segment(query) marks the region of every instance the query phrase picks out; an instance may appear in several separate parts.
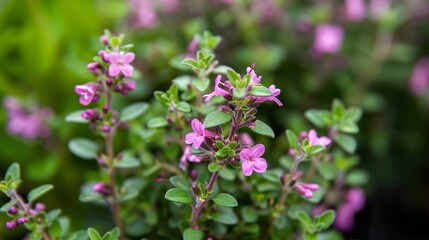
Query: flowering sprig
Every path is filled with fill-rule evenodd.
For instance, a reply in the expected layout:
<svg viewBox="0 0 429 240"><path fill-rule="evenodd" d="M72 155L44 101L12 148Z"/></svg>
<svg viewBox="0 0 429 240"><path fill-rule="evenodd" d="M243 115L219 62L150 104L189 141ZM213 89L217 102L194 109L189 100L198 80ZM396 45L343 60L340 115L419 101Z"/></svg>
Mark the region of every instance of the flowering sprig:
<svg viewBox="0 0 429 240"><path fill-rule="evenodd" d="M112 108L112 100L113 94L118 93L126 95L136 87L135 81L132 78L134 69L131 63L135 57L134 53L129 52L132 45L123 45L124 35L114 36L108 30L100 39L105 46L105 49L98 52L98 56L94 57L94 62L92 62L86 67L97 77L97 81L75 86L75 92L80 95L80 103L85 106L98 101L104 98L104 103L100 107L87 109L83 111L69 114L65 119L72 122L82 122L90 124L90 129L103 138L105 142L105 153L99 153L99 148L97 143L87 139L72 139L69 144L70 150L78 156L83 158L92 159L96 159L107 180L85 185L80 197L82 201L104 202L108 205L112 212L115 224L118 230L119 235L119 239L124 239L124 229L121 217L121 203L137 196L138 190L130 187L125 188L116 182L117 175L120 175L120 169L125 168L137 167L141 164L133 155L124 150L122 153L116 153L113 145L113 140L117 130L126 122L133 120L143 114L147 108L147 104L143 103L135 103L125 108L120 112ZM125 181L124 186L129 184Z"/></svg>
<svg viewBox="0 0 429 240"><path fill-rule="evenodd" d="M31 233L27 236L32 240L37 240L41 239L50 240L65 236L68 227L60 222L69 221L64 217L59 217L60 213L59 209L48 212L45 211L45 204L38 202L39 203L34 202L54 187L51 185L42 185L30 191L27 196L27 202L18 192L18 188L21 182L20 173L20 167L17 163L13 163L8 169L3 180L0 183L0 189L6 196L10 198L10 201L1 207L0 211L7 214L12 219L6 223L6 228L11 229L21 226L25 226Z"/></svg>

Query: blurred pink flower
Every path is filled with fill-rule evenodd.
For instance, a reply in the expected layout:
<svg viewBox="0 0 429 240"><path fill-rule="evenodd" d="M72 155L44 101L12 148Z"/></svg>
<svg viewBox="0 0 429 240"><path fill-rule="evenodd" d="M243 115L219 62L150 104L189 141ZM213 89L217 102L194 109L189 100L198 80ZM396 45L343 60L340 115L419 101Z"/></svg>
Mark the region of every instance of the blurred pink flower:
<svg viewBox="0 0 429 240"><path fill-rule="evenodd" d="M155 3L153 0L130 0L129 2L131 13L132 11L133 16L135 16L135 22L133 22L133 25L137 27L148 28L152 28L156 26L158 22L158 17L156 12Z"/></svg>
<svg viewBox="0 0 429 240"><path fill-rule="evenodd" d="M321 187L317 184L307 183L297 182L295 186L294 185L294 190L306 198L309 199L313 197L313 193L314 191L318 191L320 188Z"/></svg>
<svg viewBox="0 0 429 240"><path fill-rule="evenodd" d="M345 14L346 18L350 21L356 21L354 22L360 21L364 19L366 15L366 5L364 0L345 0Z"/></svg>
<svg viewBox="0 0 429 240"><path fill-rule="evenodd" d="M371 0L370 3L369 9L372 17L376 18L376 19L380 18L389 10L390 6L390 0Z"/></svg>
<svg viewBox="0 0 429 240"><path fill-rule="evenodd" d="M24 107L16 98L12 97L5 97L3 100L3 105L7 113L8 117L7 130L11 135L16 135L28 140L33 140L37 138L45 138L49 137L51 131L47 126L46 122L52 117L52 110L49 108L41 107L35 104L28 107Z"/></svg>
<svg viewBox="0 0 429 240"><path fill-rule="evenodd" d="M97 99L96 95L97 89L97 84L93 83L87 83L87 84L75 86L75 92L80 95L79 102L83 105L87 105L91 103L92 101Z"/></svg>
<svg viewBox="0 0 429 240"><path fill-rule="evenodd" d="M338 207L337 211L337 215L335 220L334 225L337 229L344 232L349 231L353 228L354 222L354 215L358 212L364 207L365 203L365 195L364 191L360 188L350 188L346 193L344 198L344 202Z"/></svg>
<svg viewBox="0 0 429 240"><path fill-rule="evenodd" d="M325 136L321 136L320 139L317 135L317 132L313 129L309 131L308 134L309 145L312 146L316 145L325 146L329 145L331 143L331 139Z"/></svg>
<svg viewBox="0 0 429 240"><path fill-rule="evenodd" d="M253 171L254 171L258 173L263 173L265 172L267 168L267 164L266 160L262 157L265 151L265 146L262 144L258 144L253 147L243 149L240 153L240 157L242 165L242 171L245 176L249 176L252 175Z"/></svg>
<svg viewBox="0 0 429 240"><path fill-rule="evenodd" d="M424 92L428 89L429 83L429 58L423 58L419 60L418 61L414 66L411 77L409 81L409 87L412 93L416 95L422 94Z"/></svg>
<svg viewBox="0 0 429 240"><path fill-rule="evenodd" d="M316 52L320 54L329 53L333 54L339 52L342 44L343 38L344 32L343 34L343 29L339 26L331 24L321 24L316 27L315 34L315 38L313 44L313 48Z"/></svg>

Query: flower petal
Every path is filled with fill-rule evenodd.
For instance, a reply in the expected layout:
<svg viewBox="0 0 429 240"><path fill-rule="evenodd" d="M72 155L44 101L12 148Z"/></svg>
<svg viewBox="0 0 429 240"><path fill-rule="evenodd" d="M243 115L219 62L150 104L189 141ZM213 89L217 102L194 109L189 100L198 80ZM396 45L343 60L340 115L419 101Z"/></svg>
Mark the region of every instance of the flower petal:
<svg viewBox="0 0 429 240"><path fill-rule="evenodd" d="M130 77L131 77L133 72L133 66L132 66L129 64L123 64L121 67L121 72L125 75L123 76Z"/></svg>
<svg viewBox="0 0 429 240"><path fill-rule="evenodd" d="M331 143L331 139L325 136L323 136L317 139L317 145L326 146L330 144Z"/></svg>
<svg viewBox="0 0 429 240"><path fill-rule="evenodd" d="M311 146L316 145L317 141L317 132L313 129L311 129L308 133L308 137L310 147Z"/></svg>
<svg viewBox="0 0 429 240"><path fill-rule="evenodd" d="M264 154L265 150L265 146L262 144L259 144L255 145L252 149L252 153L253 157L258 158L262 156Z"/></svg>
<svg viewBox="0 0 429 240"><path fill-rule="evenodd" d="M255 160L254 158L253 164L253 168L255 172L262 173L266 172L267 167L267 163L265 159L263 158L256 158Z"/></svg>
<svg viewBox="0 0 429 240"><path fill-rule="evenodd" d="M252 152L250 148L247 148L243 149L240 153L240 158L242 161L246 161L252 158Z"/></svg>
<svg viewBox="0 0 429 240"><path fill-rule="evenodd" d="M242 159L242 171L245 176L250 176L253 172L253 163L250 161L245 160L243 161Z"/></svg>
<svg viewBox="0 0 429 240"><path fill-rule="evenodd" d="M191 133L187 133L185 136L185 143L188 144L193 144L198 137L199 135L194 132L189 132Z"/></svg>
<svg viewBox="0 0 429 240"><path fill-rule="evenodd" d="M109 54L109 61L112 63L116 64L121 58L121 54L117 52L113 52Z"/></svg>
<svg viewBox="0 0 429 240"><path fill-rule="evenodd" d="M109 75L113 77L118 75L120 73L121 69L119 65L115 63L111 63L113 64L110 64L109 69Z"/></svg>
<svg viewBox="0 0 429 240"><path fill-rule="evenodd" d="M135 57L135 54L130 52L125 54L122 56L122 60L124 64L125 63L127 64L133 61Z"/></svg>

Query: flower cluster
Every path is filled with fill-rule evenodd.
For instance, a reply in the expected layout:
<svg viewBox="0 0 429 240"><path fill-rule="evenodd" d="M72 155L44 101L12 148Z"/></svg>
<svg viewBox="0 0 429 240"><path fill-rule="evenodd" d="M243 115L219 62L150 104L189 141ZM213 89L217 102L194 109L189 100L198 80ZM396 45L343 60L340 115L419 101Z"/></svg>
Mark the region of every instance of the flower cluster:
<svg viewBox="0 0 429 240"><path fill-rule="evenodd" d="M108 132L111 127L118 123L118 117L117 112L111 111L110 106L111 94L115 92L126 95L131 91L135 89L136 85L135 81L131 79L134 70L131 64L135 57L134 53L128 51L132 45L121 46L123 36L116 37L107 32L99 39L105 46L105 50L100 50L97 57L94 58L95 61L88 64L87 68L97 77L97 81L75 86L75 92L80 96L79 100L80 104L86 106L93 102L97 102L104 93L109 102L101 109L87 109L82 112L81 117L91 122L90 128L95 131Z"/></svg>
<svg viewBox="0 0 429 240"><path fill-rule="evenodd" d="M215 132L207 130L203 124L197 119L192 120L191 125L193 132L187 133L185 137L185 143L192 146L197 152L194 154L189 146L185 146L184 153L181 159L181 166L186 166L185 161L198 162L202 160L211 160L220 161L223 166L225 158L231 163L241 163L243 174L249 177L253 172L262 173L266 171L267 167L267 162L262 156L265 151L265 145L259 144L252 146L241 140L236 130L243 127L254 128L256 119L255 115L257 112L256 108L262 103L268 101L273 101L279 106L283 105L277 97L281 92L273 85L267 88L260 84L262 77L257 75L253 65L247 68L247 74L242 77L233 71L228 69L227 79L222 82L222 75L218 75L215 80L214 92L204 95L205 102L209 102L214 97L223 97L228 103L218 107L216 114L226 116L232 121L230 133L225 137L221 127L214 128Z"/></svg>
<svg viewBox="0 0 429 240"><path fill-rule="evenodd" d="M32 104L31 106L27 107L22 104L17 98L13 97L5 97L3 100L3 104L4 108L7 112L8 118L7 131L12 135L16 135L28 140L34 140L38 138L46 138L50 136L50 129L47 125L47 121L54 115L51 109L46 107L42 107L36 104Z"/></svg>

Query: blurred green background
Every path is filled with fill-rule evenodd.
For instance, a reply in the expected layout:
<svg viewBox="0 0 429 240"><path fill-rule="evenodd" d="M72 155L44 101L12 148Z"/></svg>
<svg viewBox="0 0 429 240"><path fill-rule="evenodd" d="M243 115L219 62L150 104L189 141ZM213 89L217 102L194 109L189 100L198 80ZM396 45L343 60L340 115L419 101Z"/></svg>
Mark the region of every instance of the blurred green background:
<svg viewBox="0 0 429 240"><path fill-rule="evenodd" d="M246 67L255 62L257 72L265 81L273 83L282 90L280 97L285 106L273 115L272 106L262 106L259 115L276 129L278 137L271 146L284 146L283 131L288 128L297 130L311 125L303 119L303 112L309 108L329 108L332 99L340 98L348 105L360 106L365 110L360 125L358 152L361 157L361 166L371 174L370 182L365 188L368 194L367 207L358 216L355 230L348 236L363 239L393 239L397 236L425 237L424 229L415 227L429 217L429 160L427 156L429 128L428 120L429 92L427 87L419 94L413 94L408 87L414 66L420 59L429 57L429 3L425 1L392 1L390 6L383 15L376 16L368 11L365 18L359 21L348 21L344 15L344 1L206 0L151 0L143 1L97 0L0 0L0 97L13 95L28 103L36 102L53 109L55 116L49 123L54 132L49 140L27 141L6 132L7 115L3 110L0 114L0 156L0 173L4 172L10 163L20 162L25 177L22 192L44 183L54 183L55 190L43 198L49 208L63 208L63 214L71 217L73 229L110 224L107 210L78 202L79 189L83 182L97 174L97 167L94 163L74 157L67 149L67 143L70 138L82 136L93 137L86 126L63 122L64 116L82 108L73 89L75 85L94 80L86 66L101 47L99 37L106 28L116 33L126 33L128 42L133 43L136 56L135 66L141 71L142 78L137 80L139 87L126 101L133 102L139 100L150 101L153 90L165 90L175 77L184 73L172 66L172 58L186 53L187 46L195 34L207 30L224 38L217 52L220 62L244 73ZM315 26L322 23L333 23L342 27L345 35L339 53L316 55L312 53ZM20 236L20 229L5 232L4 224L6 220L3 215L0 219L0 237Z"/></svg>

